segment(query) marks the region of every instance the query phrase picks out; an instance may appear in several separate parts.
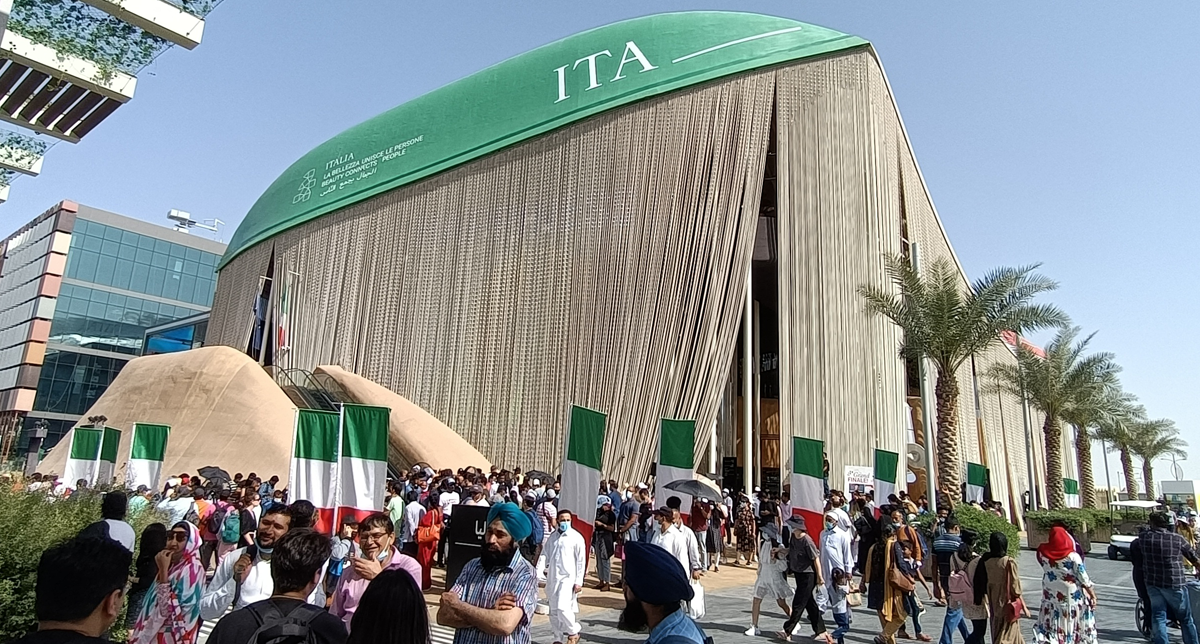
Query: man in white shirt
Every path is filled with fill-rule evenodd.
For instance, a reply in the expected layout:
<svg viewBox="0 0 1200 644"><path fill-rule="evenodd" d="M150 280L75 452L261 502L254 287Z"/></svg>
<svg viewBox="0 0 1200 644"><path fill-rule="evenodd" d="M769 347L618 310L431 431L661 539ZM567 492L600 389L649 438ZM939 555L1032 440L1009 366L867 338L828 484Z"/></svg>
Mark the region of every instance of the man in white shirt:
<svg viewBox="0 0 1200 644"><path fill-rule="evenodd" d="M581 534L571 527L571 512L564 510L557 513L556 528L545 541L536 566L538 579L545 582L550 621L553 632L554 642L574 644L580 639L581 626L576 619L578 608L577 598L582 588L587 567L587 547Z"/></svg>
<svg viewBox="0 0 1200 644"><path fill-rule="evenodd" d="M292 520L288 507L281 505L274 505L265 511L258 526L255 545L232 551L221 560L202 596L200 606L200 618L210 622L220 619L229 608L240 609L250 604L271 597L274 589L270 566L270 559L276 543L291 527ZM318 584L309 596L307 603L325 608L324 595Z"/></svg>
<svg viewBox="0 0 1200 644"><path fill-rule="evenodd" d="M651 532L650 543L662 547L677 560L685 571L693 571L692 562L684 532L675 524L675 517L678 512L666 506L655 510L653 518L657 526ZM698 577L699 571L695 570L692 574L693 578Z"/></svg>
<svg viewBox="0 0 1200 644"><path fill-rule="evenodd" d="M411 550L410 554L415 554L416 550L415 531L426 512L426 508L419 500L419 491L415 488L409 492L408 501L404 509L404 513L403 528L401 532L401 546L403 551L408 544L413 544L406 551Z"/></svg>
<svg viewBox="0 0 1200 644"><path fill-rule="evenodd" d="M700 571L704 569L698 544L696 533L683 523L681 509L682 501L680 497L672 496L667 499L667 508L673 510L673 520L686 542L689 561L684 567L685 571L691 572L694 579L699 579Z"/></svg>
<svg viewBox="0 0 1200 644"><path fill-rule="evenodd" d="M179 522L184 520L188 513L193 510L199 511L193 499L191 489L186 486L181 486L176 489L175 495L160 502L156 507L160 510L168 514L169 518L167 525L172 526Z"/></svg>

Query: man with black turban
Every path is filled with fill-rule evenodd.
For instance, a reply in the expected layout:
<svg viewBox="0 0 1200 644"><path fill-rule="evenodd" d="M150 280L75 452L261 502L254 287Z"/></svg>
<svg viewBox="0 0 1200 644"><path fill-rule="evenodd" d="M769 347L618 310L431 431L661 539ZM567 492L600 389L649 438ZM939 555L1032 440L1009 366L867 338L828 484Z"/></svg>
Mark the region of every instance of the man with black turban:
<svg viewBox="0 0 1200 644"><path fill-rule="evenodd" d="M501 503L490 507L481 556L467 563L449 592L443 593L437 615L437 624L457 628L453 644L522 644L530 641L529 627L537 605L537 576L534 568L518 551L519 543L530 534L532 527L527 515L513 503Z"/></svg>
<svg viewBox="0 0 1200 644"><path fill-rule="evenodd" d="M626 563L626 582L624 588L626 605L619 618L618 627L629 632L639 632L648 627L650 634L645 644L704 644L711 641L682 608L682 602L693 600L694 593L689 578L678 559L657 545L632 542L625 545Z"/></svg>

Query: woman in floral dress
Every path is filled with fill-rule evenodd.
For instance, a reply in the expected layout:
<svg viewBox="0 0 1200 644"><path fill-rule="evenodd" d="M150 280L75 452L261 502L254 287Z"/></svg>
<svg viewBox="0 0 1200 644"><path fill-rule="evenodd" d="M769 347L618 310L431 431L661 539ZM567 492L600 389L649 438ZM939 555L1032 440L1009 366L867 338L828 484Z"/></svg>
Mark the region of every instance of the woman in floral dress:
<svg viewBox="0 0 1200 644"><path fill-rule="evenodd" d="M1041 606L1038 620L1033 629L1035 641L1040 644L1097 644L1097 635L1094 611L1096 600L1092 582L1088 575L1083 561L1075 551L1074 541L1063 527L1056 526L1051 529L1048 541L1038 548L1037 558L1043 569Z"/></svg>
<svg viewBox="0 0 1200 644"><path fill-rule="evenodd" d="M747 565L754 560L757 533L755 516L748 497L742 493L734 529L735 537L737 542L738 562L744 554Z"/></svg>

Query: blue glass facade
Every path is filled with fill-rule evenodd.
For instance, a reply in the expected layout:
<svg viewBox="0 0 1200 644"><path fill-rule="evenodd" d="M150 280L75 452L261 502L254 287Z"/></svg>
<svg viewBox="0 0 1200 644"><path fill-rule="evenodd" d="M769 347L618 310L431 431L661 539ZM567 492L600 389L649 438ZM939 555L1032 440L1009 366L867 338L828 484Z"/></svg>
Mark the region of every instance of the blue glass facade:
<svg viewBox="0 0 1200 644"><path fill-rule="evenodd" d="M215 268L220 255L96 222L78 219L72 236L65 277L198 305L205 308L211 306L216 280Z"/></svg>
<svg viewBox="0 0 1200 644"><path fill-rule="evenodd" d="M63 281L58 295L33 408L25 420L26 427L41 417L51 424L43 448L50 449L75 422L67 418L83 415L93 406L129 360L139 355L188 349L202 344L207 321L172 329L147 339L146 330L209 311L215 289L215 268L222 255L170 240L175 235L192 242L188 237L165 228L156 237L144 222L129 222L128 229L119 225L127 218L99 211L92 221L81 211L73 226ZM194 240L196 246L216 248L211 242Z"/></svg>

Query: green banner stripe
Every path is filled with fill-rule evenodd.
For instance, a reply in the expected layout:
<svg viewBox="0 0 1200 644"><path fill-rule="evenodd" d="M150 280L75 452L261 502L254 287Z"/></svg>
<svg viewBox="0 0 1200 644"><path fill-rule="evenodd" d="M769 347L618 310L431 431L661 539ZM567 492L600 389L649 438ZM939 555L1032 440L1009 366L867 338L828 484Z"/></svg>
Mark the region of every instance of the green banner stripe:
<svg viewBox="0 0 1200 644"><path fill-rule="evenodd" d="M765 15L729 12L676 12L638 18L585 31L499 63L372 118L319 145L289 167L253 205L232 237L222 266L250 246L304 222L586 118L645 99L747 71L866 45L863 39L817 26ZM487 105L487 109L462 110L463 105Z"/></svg>
<svg viewBox="0 0 1200 644"><path fill-rule="evenodd" d="M337 446L339 414L331 412L303 409L298 411L297 422L297 429L295 439L295 458L317 460L329 462L336 462L338 453Z"/></svg>
<svg viewBox="0 0 1200 644"><path fill-rule="evenodd" d="M115 464L117 459L117 453L119 449L121 430L111 427L105 427L104 439L101 454L101 460L107 462Z"/></svg>
<svg viewBox="0 0 1200 644"><path fill-rule="evenodd" d="M603 413L578 406L572 406L570 414L570 422L567 452L567 459L597 471L602 470L602 457L606 417Z"/></svg>
<svg viewBox="0 0 1200 644"><path fill-rule="evenodd" d="M133 442L131 446L131 458L162 462L165 458L165 451L170 429L169 425L134 423Z"/></svg>
<svg viewBox="0 0 1200 644"><path fill-rule="evenodd" d="M986 467L978 464L967 462L967 484L974 485L982 487L987 485L988 479L988 471Z"/></svg>
<svg viewBox="0 0 1200 644"><path fill-rule="evenodd" d="M73 438L70 450L70 458L78 460L95 460L97 456L101 441L101 434L99 430L91 427L75 427L73 433Z"/></svg>
<svg viewBox="0 0 1200 644"><path fill-rule="evenodd" d="M661 419L661 428L660 462L664 465L690 470L694 469L695 420L683 420Z"/></svg>
<svg viewBox="0 0 1200 644"><path fill-rule="evenodd" d="M344 457L376 461L387 461L388 430L390 410L384 407L344 404L344 419L342 447Z"/></svg>
<svg viewBox="0 0 1200 644"><path fill-rule="evenodd" d="M874 463L874 478L881 481L896 482L897 478L897 470L899 459L899 453L876 449Z"/></svg>
<svg viewBox="0 0 1200 644"><path fill-rule="evenodd" d="M1070 495L1079 495L1079 485L1078 481L1066 478L1064 478L1063 481L1064 493Z"/></svg>
<svg viewBox="0 0 1200 644"><path fill-rule="evenodd" d="M824 445L823 441L798 437L793 437L793 473L818 478L824 478Z"/></svg>

